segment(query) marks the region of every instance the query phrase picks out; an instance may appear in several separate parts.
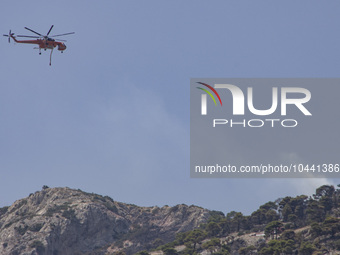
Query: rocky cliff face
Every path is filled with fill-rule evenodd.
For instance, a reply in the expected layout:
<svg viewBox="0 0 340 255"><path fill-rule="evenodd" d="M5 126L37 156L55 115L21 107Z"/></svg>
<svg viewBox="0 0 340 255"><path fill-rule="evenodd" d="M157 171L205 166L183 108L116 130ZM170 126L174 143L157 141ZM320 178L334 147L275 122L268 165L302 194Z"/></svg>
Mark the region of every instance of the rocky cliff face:
<svg viewBox="0 0 340 255"><path fill-rule="evenodd" d="M210 214L208 210L193 206L179 205L172 207L139 207L135 205L130 205L114 201L109 197L66 188L46 188L41 191L35 193L26 198L17 201L8 208L0 208L0 254L7 255L32 255L36 254L57 255L100 254L112 254L124 250L126 254L132 254L140 250L149 249L173 240L176 233L193 229L206 222Z"/></svg>

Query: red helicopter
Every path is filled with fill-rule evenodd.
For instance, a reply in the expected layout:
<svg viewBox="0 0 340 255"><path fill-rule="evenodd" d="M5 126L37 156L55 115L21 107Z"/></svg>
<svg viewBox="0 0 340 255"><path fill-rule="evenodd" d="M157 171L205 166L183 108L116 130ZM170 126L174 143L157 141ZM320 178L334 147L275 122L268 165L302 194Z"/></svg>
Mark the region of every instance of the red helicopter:
<svg viewBox="0 0 340 255"><path fill-rule="evenodd" d="M62 54L65 49L66 49L66 45L62 42L66 42L66 40L62 40L56 41L56 40L52 38L55 37L73 34L76 32L73 32L61 34L49 36L50 33L54 25L52 25L47 34L43 35L29 28L25 27L25 29L26 29L38 35L39 36L34 36L18 35L14 36L14 33L10 32L12 31L10 30L8 35L4 34L3 36L4 36L8 37L8 41L10 44L10 38L11 38L17 43L33 44L37 44L39 47L34 49L39 49L39 54L41 54L41 49L45 50L49 49L51 50L50 57L50 63L49 63L51 66L51 60L53 49L58 46L57 50L58 49ZM16 37L36 38L36 40L17 40Z"/></svg>

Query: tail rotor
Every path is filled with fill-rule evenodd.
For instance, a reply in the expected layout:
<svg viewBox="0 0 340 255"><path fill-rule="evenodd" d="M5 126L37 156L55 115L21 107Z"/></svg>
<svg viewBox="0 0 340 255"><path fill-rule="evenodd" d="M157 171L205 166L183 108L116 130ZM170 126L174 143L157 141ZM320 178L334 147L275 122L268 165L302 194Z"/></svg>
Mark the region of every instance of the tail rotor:
<svg viewBox="0 0 340 255"><path fill-rule="evenodd" d="M14 36L14 33L11 32L11 30L9 30L9 34L7 35L8 34L3 34L3 36L8 37L8 42L10 43L11 36Z"/></svg>

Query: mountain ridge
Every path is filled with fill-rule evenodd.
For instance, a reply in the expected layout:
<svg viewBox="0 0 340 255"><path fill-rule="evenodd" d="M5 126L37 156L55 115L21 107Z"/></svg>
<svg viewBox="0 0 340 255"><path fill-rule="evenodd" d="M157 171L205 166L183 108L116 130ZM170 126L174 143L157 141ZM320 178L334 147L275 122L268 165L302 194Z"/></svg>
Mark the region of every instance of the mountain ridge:
<svg viewBox="0 0 340 255"><path fill-rule="evenodd" d="M312 196L301 195L294 197L289 196L275 200L275 202L270 201L260 206L259 209L247 216L239 212L232 211L224 215L220 213L213 213L207 224L202 224L199 228L186 232L177 234L176 238L173 242L168 243L148 252L143 252L143 255L194 255L198 254L205 255L209 254L224 255L248 255L252 254L269 255L336 255L340 254L340 190L331 185L323 185L318 188Z"/></svg>
<svg viewBox="0 0 340 255"><path fill-rule="evenodd" d="M126 254L132 254L140 250L153 248L163 243L172 241L177 233L187 231L195 228L207 221L210 216L210 211L197 206L177 205L172 207L166 206L140 207L135 205L118 202L109 197L68 188L49 188L45 185L42 190L31 194L27 197L16 201L9 207L0 208L0 254L21 255L49 254L53 255L100 254L112 254L124 248Z"/></svg>
<svg viewBox="0 0 340 255"><path fill-rule="evenodd" d="M31 194L27 197L14 202L11 206L0 208L0 255L125 255L135 254L144 255L206 255L210 254L223 255L245 255L249 254L272 255L309 255L340 254L340 189L330 185L321 185L312 196L301 195L294 197L289 196L265 203L249 215L245 216L240 212L231 211L225 215L223 212L208 210L198 206L188 205L142 207L116 201L109 197L68 188L51 188L44 186L42 190Z"/></svg>

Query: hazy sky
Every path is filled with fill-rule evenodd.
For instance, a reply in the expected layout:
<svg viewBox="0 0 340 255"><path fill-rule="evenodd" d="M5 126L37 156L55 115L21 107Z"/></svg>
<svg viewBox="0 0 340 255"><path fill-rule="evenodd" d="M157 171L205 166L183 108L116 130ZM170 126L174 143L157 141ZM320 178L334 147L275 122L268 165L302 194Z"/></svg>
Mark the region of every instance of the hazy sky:
<svg viewBox="0 0 340 255"><path fill-rule="evenodd" d="M29 1L5 0L0 2L0 23L1 33L7 34L10 28L16 34L32 35L25 26L44 34L54 25L51 35L75 31L75 35L65 36L67 49L63 54L55 50L49 67L49 51L39 54L33 45L9 44L4 36L0 42L1 51L0 64L0 206L9 205L17 199L24 197L46 185L53 187L67 186L110 196L115 200L144 206L187 203L225 212L233 210L249 213L265 202L287 195L311 194L321 184L338 184L340 180L310 179L189 179L189 91L190 77L339 77L340 64L339 1L270 1L182 0L162 1L158 0L132 1Z"/></svg>

